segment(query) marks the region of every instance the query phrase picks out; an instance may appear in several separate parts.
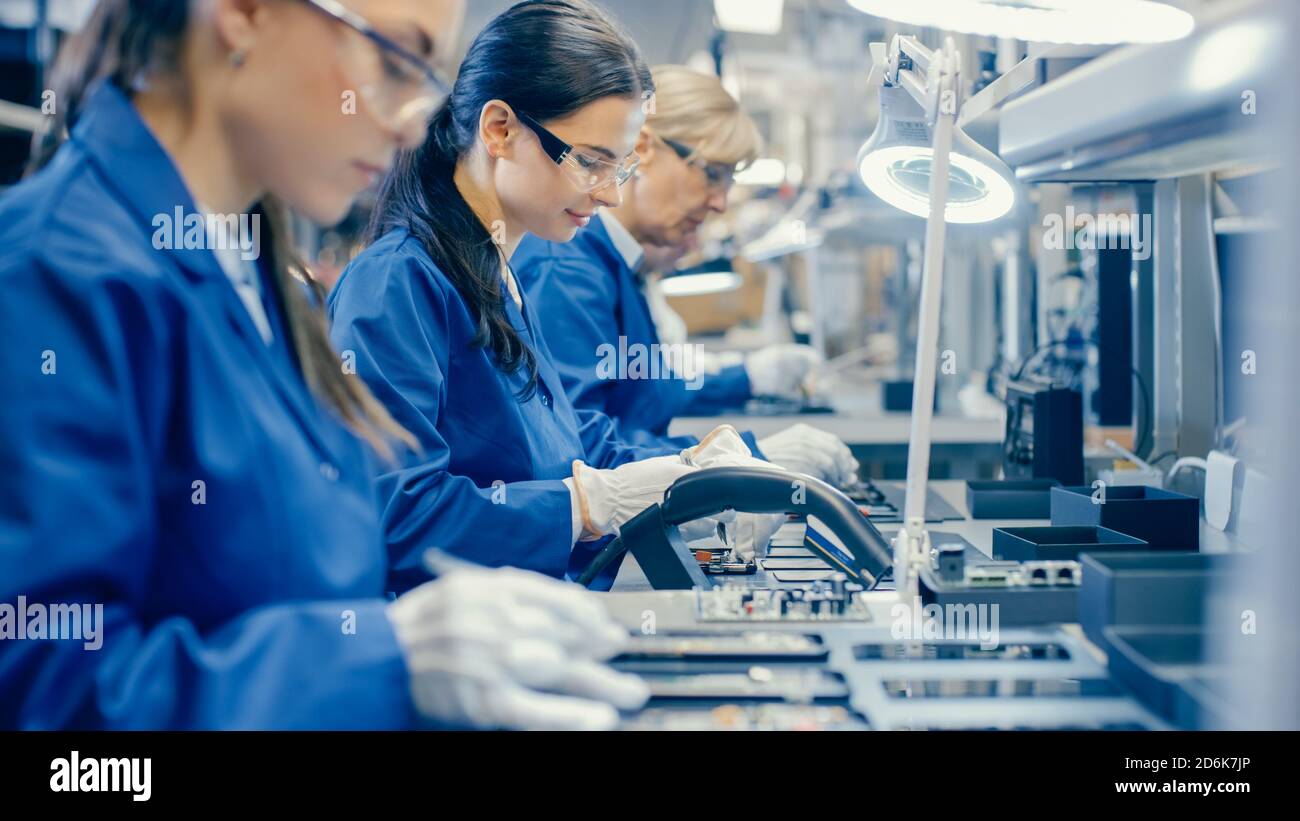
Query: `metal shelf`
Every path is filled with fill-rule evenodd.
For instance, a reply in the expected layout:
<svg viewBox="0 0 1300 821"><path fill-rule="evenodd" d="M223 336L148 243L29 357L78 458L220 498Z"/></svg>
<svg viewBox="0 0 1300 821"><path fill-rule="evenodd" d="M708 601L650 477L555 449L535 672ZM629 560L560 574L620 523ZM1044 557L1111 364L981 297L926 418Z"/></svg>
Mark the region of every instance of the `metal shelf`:
<svg viewBox="0 0 1300 821"><path fill-rule="evenodd" d="M1259 121L1245 110L1248 93L1257 93L1270 86L1286 53L1285 30L1276 19L1276 6L1267 0L1239 0L1219 4L1193 35L1177 42L1129 47L1112 51L1007 104L1001 111L1000 154L1016 171L1017 177L1026 182L1123 181L1171 179L1259 162L1268 153L1265 140L1251 138Z"/></svg>

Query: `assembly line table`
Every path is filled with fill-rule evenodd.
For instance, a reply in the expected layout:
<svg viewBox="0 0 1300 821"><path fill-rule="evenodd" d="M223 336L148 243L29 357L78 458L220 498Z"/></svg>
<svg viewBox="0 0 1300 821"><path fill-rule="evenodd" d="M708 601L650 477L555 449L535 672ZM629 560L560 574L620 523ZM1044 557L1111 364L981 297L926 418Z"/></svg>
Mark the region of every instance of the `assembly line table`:
<svg viewBox="0 0 1300 821"><path fill-rule="evenodd" d="M966 519L931 523L929 530L958 536L987 556L991 556L993 530L997 528L1049 526L1050 520L1014 520L970 519L966 500L966 482L959 480L941 480L930 482L929 487L963 515ZM650 587L634 558L629 555L625 559L615 580L613 592L623 593L651 591ZM1241 548L1235 536L1213 529L1202 520L1201 525L1201 551L1209 553L1231 552ZM878 524L878 528L886 538L891 540L901 525L897 523ZM883 594L892 597L892 592Z"/></svg>
<svg viewBox="0 0 1300 821"><path fill-rule="evenodd" d="M843 676L850 689L849 707L876 729L985 728L1170 729L1170 725L1122 689L1103 697L974 697L901 699L889 695L892 681L900 679L1005 680L1011 678L1083 680L1108 679L1106 654L1085 637L1078 624L1000 628L998 641L1003 645L1053 644L1065 649L1068 658L1056 660L861 660L856 649L865 644L897 644L899 639L893 632L899 600L893 590L864 593L870 620L853 622L705 622L697 617L697 591L653 591L632 556L627 556L610 592L601 597L612 616L635 634L727 634L750 631L789 631L819 635L830 651L827 669ZM968 519L931 524L932 531L957 535L988 556L995 527L1044 525L1046 520L976 520ZM964 515L968 515L964 481L936 481L930 487ZM1240 549L1235 538L1202 524L1201 549L1205 552L1222 552ZM891 539L899 524L880 525L882 534ZM791 534L783 529L781 541L789 543ZM763 584L762 577L750 577L750 583Z"/></svg>

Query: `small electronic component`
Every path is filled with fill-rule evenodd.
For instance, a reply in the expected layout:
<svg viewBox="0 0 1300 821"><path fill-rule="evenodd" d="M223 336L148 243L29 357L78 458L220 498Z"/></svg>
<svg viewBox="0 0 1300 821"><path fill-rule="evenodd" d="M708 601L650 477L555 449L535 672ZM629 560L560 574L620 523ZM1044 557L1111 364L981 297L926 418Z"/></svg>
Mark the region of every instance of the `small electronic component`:
<svg viewBox="0 0 1300 821"><path fill-rule="evenodd" d="M983 726L937 725L899 725L890 728L894 730L913 731L1048 731L1059 732L1094 731L1118 731L1122 732L1149 731L1155 729L1139 722L1125 722L1075 723L1060 725L1036 725L1014 724Z"/></svg>
<svg viewBox="0 0 1300 821"><path fill-rule="evenodd" d="M864 601L862 585L848 581L844 575L832 573L825 579L812 582L805 588L775 590L734 585L725 585L708 590L696 590L697 619L704 622L870 621L870 612Z"/></svg>
<svg viewBox="0 0 1300 821"><path fill-rule="evenodd" d="M932 561L940 579L951 582L961 581L964 577L965 571L965 544L942 544L932 548Z"/></svg>
<svg viewBox="0 0 1300 821"><path fill-rule="evenodd" d="M647 659L736 659L825 660L829 651L818 637L788 632L747 632L735 634L719 634L684 636L662 636L634 637L625 651L617 660Z"/></svg>
<svg viewBox="0 0 1300 821"><path fill-rule="evenodd" d="M955 561L941 549L932 551L932 566L943 585L976 588L1061 587L1078 587L1081 581L1081 565L1075 561L1052 561L1046 560L1019 562L993 562L974 564L961 563L959 572Z"/></svg>
<svg viewBox="0 0 1300 821"><path fill-rule="evenodd" d="M937 661L960 660L1002 661L1068 661L1071 657L1069 652L1064 646L1053 643L1033 643L1001 645L987 649L977 642L948 641L944 642L904 642L885 644L864 644L853 647L854 659L862 661Z"/></svg>
<svg viewBox="0 0 1300 821"><path fill-rule="evenodd" d="M1067 623L1078 620L1078 605L1081 577L1081 567L1078 562L1068 560L1000 561L974 561L967 560L960 578L941 578L936 567L923 567L919 575L922 602L942 607L971 605L997 607L1002 625L1027 625Z"/></svg>
<svg viewBox="0 0 1300 821"><path fill-rule="evenodd" d="M901 699L985 698L1074 698L1117 697L1125 695L1116 684L1107 678L1053 679L936 679L916 680L894 679L882 681L883 688L890 698Z"/></svg>
<svg viewBox="0 0 1300 821"><path fill-rule="evenodd" d="M849 689L841 676L817 667L774 667L755 665L743 671L692 674L675 672L663 674L643 671L639 672L649 689L652 700L726 700L743 699L759 701L777 701L806 704L821 700L841 700L849 698Z"/></svg>
<svg viewBox="0 0 1300 821"><path fill-rule="evenodd" d="M866 721L843 706L829 705L768 704L754 705L729 704L701 709L679 708L648 708L623 724L623 729L638 731L848 731L869 729Z"/></svg>
<svg viewBox="0 0 1300 821"><path fill-rule="evenodd" d="M739 559L732 552L728 551L697 551L696 556L704 573L711 575L754 575L757 571L757 563L752 559Z"/></svg>

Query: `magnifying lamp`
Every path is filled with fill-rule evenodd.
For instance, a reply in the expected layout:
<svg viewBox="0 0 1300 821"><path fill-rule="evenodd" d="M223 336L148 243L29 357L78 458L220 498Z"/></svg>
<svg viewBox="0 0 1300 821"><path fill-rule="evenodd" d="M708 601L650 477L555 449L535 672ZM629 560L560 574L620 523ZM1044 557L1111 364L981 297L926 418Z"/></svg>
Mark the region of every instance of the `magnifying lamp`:
<svg viewBox="0 0 1300 821"><path fill-rule="evenodd" d="M934 163L933 134L922 108L902 86L885 86L880 89L881 114L875 131L859 151L857 163L861 178L872 193L890 205L915 216L929 218L931 210L930 184ZM995 220L1007 214L1016 202L1012 172L998 157L974 141L959 127L954 126L949 161L948 199L944 213L945 222L961 224L981 223Z"/></svg>
<svg viewBox="0 0 1300 821"><path fill-rule="evenodd" d="M926 505L947 223L982 223L1005 216L1016 202L1011 170L996 156L974 143L957 124L961 100L960 56L950 36L940 50L930 50L914 38L899 35L888 45L872 42L873 69L869 82L881 89L881 116L876 131L859 152L858 167L864 183L884 201L906 212L926 218L925 250L918 318L918 330L903 528L896 534L894 544L894 576L898 593L907 601L918 594L918 575L929 561L930 536L925 526Z"/></svg>
<svg viewBox="0 0 1300 821"><path fill-rule="evenodd" d="M957 125L962 104L961 59L951 36L940 50L930 50L913 37L896 35L889 44L870 43L873 65L869 84L881 89L881 116L876 131L859 152L858 168L864 182L878 197L902 210L926 218L925 250L918 317L916 358L903 525L894 539L894 577L899 595L909 602L919 594L918 575L929 562L930 538L925 522L947 223L952 222L984 223L1006 214L1016 202L1011 172L996 156L975 144ZM1172 9L1163 3L1136 0L848 0L856 8L902 22L960 31L1053 42L1098 42L1072 36L1088 30L1121 37L1100 42L1131 42L1143 39L1136 16L1156 26ZM975 97L990 108L1018 90L1014 84L995 83ZM1194 23L1189 15L1176 27L1159 31L1157 39L1173 39L1190 33ZM1047 25L1068 19L1064 12L1072 12L1077 31ZM1032 55L1007 74L1013 75L1036 58Z"/></svg>

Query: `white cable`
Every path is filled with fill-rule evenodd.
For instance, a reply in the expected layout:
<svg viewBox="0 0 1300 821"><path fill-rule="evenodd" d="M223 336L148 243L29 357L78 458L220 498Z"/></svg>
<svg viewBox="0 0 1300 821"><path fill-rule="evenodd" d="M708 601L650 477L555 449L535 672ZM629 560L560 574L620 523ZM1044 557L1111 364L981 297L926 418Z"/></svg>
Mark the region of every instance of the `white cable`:
<svg viewBox="0 0 1300 821"><path fill-rule="evenodd" d="M1208 472L1208 464L1206 459L1198 457L1182 457L1175 462L1166 476L1166 485L1168 486L1179 471L1185 467L1191 467Z"/></svg>

